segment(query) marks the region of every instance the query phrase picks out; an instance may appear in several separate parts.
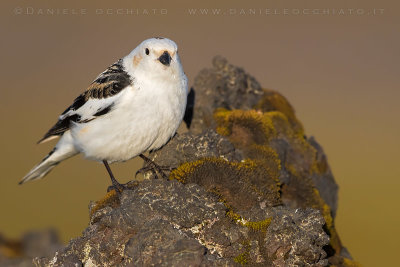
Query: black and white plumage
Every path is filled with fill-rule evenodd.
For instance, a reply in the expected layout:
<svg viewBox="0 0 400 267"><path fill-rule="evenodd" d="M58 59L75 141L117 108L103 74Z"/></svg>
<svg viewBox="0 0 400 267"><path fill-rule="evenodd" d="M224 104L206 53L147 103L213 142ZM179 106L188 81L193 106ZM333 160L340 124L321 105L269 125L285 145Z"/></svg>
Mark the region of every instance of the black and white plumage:
<svg viewBox="0 0 400 267"><path fill-rule="evenodd" d="M108 168L108 162L126 161L147 151L160 148L174 135L182 120L185 111L187 94L187 79L185 75L179 58L176 44L171 40L164 38L152 38L144 41L127 56L119 60L108 68L96 78L88 88L74 100L73 104L66 109L60 116L56 124L49 130L38 143L42 143L58 137L60 138L54 149L36 166L24 177L20 183L42 178L61 161L80 153L90 160L103 161Z"/></svg>
<svg viewBox="0 0 400 267"><path fill-rule="evenodd" d="M95 79L85 92L81 94L76 98L71 106L70 106L62 113L57 122L44 136L38 143L42 143L52 139L61 135L70 128L70 122L81 123L88 122L96 117L103 115L109 112L114 103L107 106L100 106L97 112L93 114L91 114L92 118L88 118L82 119L81 113L84 111L79 109L88 102L89 99L103 99L114 95L133 83L128 73L124 70L122 58L115 63L109 67Z"/></svg>

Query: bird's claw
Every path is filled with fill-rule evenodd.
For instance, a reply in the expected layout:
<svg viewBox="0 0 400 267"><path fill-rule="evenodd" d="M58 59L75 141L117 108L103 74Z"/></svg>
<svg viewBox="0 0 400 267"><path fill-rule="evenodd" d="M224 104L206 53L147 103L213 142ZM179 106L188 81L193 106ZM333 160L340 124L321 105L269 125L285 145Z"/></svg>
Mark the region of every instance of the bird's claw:
<svg viewBox="0 0 400 267"><path fill-rule="evenodd" d="M168 179L168 176L163 172L166 171L172 171L173 169L172 167L166 166L160 166L153 162L147 162L147 166L144 167L138 170L135 174L135 178L139 173L143 175L144 174L150 171L154 176L158 178L158 176L157 174L161 175L163 179Z"/></svg>
<svg viewBox="0 0 400 267"><path fill-rule="evenodd" d="M117 183L119 184L114 184L110 186L107 188L107 192L109 192L113 190L119 195L124 191L124 190L129 189L127 185L128 184L121 184Z"/></svg>
<svg viewBox="0 0 400 267"><path fill-rule="evenodd" d="M156 171L151 167L150 166L146 166L138 170L135 174L135 178L136 178L138 174L142 174L143 175L148 172L151 171L152 173L152 174L156 175Z"/></svg>

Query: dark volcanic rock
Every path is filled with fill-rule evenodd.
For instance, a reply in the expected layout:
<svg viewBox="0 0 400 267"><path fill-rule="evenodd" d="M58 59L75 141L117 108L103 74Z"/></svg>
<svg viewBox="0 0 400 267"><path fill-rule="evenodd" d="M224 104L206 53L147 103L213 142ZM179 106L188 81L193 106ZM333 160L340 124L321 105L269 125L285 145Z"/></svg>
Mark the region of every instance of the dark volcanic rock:
<svg viewBox="0 0 400 267"><path fill-rule="evenodd" d="M320 231L321 227L325 222L319 212L312 209L290 211L283 209L277 209L273 215L274 220L268 228L265 241L265 245L268 256L273 257L272 266L307 266L307 264L314 264L314 266L326 266L328 262L325 251L321 248L330 242L326 233Z"/></svg>
<svg viewBox="0 0 400 267"><path fill-rule="evenodd" d="M220 56L216 56L213 60L213 68L209 69L204 69L196 76L193 88L195 97L195 101L193 113L193 117L191 120L191 131L197 133L214 126L213 114L216 108L239 109L250 109L259 101L259 97L263 95L263 91L259 83L253 77L248 74L241 68L229 64L226 59Z"/></svg>
<svg viewBox="0 0 400 267"><path fill-rule="evenodd" d="M119 265L130 266L230 266L253 262L260 266L277 262L292 263L302 262L316 266L325 266L327 262L323 248L329 241L328 235L323 231L324 219L317 210L294 210L283 207L259 207L260 212L265 219L258 222L253 222L227 215L227 207L219 200L217 195L209 193L202 187L193 183L185 185L175 180L169 181L158 179L151 179L143 182L132 190L123 191L119 208L99 210L92 215L92 223L85 231L82 237L71 241L67 248L59 252L53 259L36 259L39 265L47 265L51 262L56 266L79 264L89 264L111 266ZM288 250L282 254L281 247Z"/></svg>
<svg viewBox="0 0 400 267"><path fill-rule="evenodd" d="M164 166L178 167L181 163L194 161L201 158L216 157L222 157L229 161L241 161L243 157L240 151L236 149L228 139L216 133L214 130L208 129L201 134L195 135L191 133L178 134L168 143L162 149L151 154L152 157L159 165Z"/></svg>
<svg viewBox="0 0 400 267"><path fill-rule="evenodd" d="M55 255L34 259L38 266L238 266L242 265L263 266L354 266L347 251L343 248L334 225L334 219L337 207L337 187L321 146L311 137L307 137L291 106L285 98L277 92L261 88L257 81L243 70L230 64L224 58L216 57L213 61L213 68L201 71L195 80L185 120L190 126L189 132L177 135L159 151L150 153L150 157L159 165L174 167L168 172L169 180L156 179L152 173L147 173L143 182L136 181L118 197L112 190L105 198L90 205L90 224L81 237L71 241L66 248L59 250Z"/></svg>

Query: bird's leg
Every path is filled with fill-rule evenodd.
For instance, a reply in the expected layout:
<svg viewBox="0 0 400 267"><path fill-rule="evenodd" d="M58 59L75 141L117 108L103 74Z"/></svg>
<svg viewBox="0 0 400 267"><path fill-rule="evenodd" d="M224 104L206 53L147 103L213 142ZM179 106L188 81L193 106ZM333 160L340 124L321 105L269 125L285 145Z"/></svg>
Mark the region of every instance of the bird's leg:
<svg viewBox="0 0 400 267"><path fill-rule="evenodd" d="M144 160L147 166L144 167L140 169L136 172L136 176L139 173L144 173L148 171L152 171L153 174L155 174L159 173L164 179L168 179L167 175L162 171L166 170L170 171L173 169L170 167L160 166L150 159L142 154L138 155Z"/></svg>
<svg viewBox="0 0 400 267"><path fill-rule="evenodd" d="M103 160L103 164L104 164L110 176L112 182L112 186L109 187L107 191L111 191L109 190L114 189L119 195L125 188L126 190L126 186L123 185L118 182L115 178L111 170L107 161L105 160Z"/></svg>

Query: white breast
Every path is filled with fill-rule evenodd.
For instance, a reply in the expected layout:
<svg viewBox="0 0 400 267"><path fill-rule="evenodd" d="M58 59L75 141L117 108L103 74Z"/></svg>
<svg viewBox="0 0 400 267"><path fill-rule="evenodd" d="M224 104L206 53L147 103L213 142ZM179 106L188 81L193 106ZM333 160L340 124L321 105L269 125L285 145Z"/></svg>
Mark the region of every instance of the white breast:
<svg viewBox="0 0 400 267"><path fill-rule="evenodd" d="M125 161L149 150L160 148L174 135L182 120L186 106L187 88L187 81L185 76L181 79L176 79L174 76L169 79L150 80L136 81L134 85L123 90L114 105L112 111L87 123L74 125L71 130L75 145L79 151L83 153L87 158L100 161L105 160L112 162L119 161Z"/></svg>

